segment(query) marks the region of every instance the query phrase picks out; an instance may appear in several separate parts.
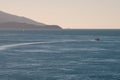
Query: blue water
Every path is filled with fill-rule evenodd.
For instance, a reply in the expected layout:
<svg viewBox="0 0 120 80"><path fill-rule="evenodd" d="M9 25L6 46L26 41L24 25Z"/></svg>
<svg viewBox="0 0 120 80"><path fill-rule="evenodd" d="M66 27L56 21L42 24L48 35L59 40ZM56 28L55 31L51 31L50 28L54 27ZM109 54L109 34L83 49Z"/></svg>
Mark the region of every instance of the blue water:
<svg viewBox="0 0 120 80"><path fill-rule="evenodd" d="M120 80L120 30L44 30L42 31L0 31L0 80ZM93 39L98 38L102 39L100 41L96 41Z"/></svg>

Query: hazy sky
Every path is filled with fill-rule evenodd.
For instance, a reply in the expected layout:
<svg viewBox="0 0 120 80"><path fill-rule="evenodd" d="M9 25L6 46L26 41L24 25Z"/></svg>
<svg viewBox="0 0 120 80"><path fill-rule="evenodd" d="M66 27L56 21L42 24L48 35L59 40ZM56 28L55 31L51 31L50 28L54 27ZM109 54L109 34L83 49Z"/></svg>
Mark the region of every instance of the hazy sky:
<svg viewBox="0 0 120 80"><path fill-rule="evenodd" d="M120 0L0 0L0 10L14 14L27 17L35 20L41 22L49 24L56 24L61 26L64 28L120 28Z"/></svg>

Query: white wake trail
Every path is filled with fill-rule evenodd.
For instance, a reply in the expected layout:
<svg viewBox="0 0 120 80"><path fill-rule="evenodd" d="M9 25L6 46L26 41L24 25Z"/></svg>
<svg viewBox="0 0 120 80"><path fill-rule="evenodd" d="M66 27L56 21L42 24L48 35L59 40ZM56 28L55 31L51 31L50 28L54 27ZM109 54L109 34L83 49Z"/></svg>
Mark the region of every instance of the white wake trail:
<svg viewBox="0 0 120 80"><path fill-rule="evenodd" d="M79 40L60 40L62 41L55 41L43 42L34 42L24 43L20 43L12 44L4 45L0 46L0 51L5 50L7 49L16 47L21 46L27 45L38 44L46 44L44 43L48 44L46 43L52 43L65 42L72 42L70 41L74 42L75 41L75 42Z"/></svg>
<svg viewBox="0 0 120 80"><path fill-rule="evenodd" d="M5 50L10 48L14 48L15 47L27 45L38 44L51 43L64 42L66 41L51 41L49 42L36 42L24 43L20 43L12 44L4 45L0 46L0 51Z"/></svg>
<svg viewBox="0 0 120 80"><path fill-rule="evenodd" d="M20 46L29 45L35 44L46 43L44 42L33 42L29 43L18 43L14 44L4 45L0 46L0 51L3 50L5 50L11 48Z"/></svg>

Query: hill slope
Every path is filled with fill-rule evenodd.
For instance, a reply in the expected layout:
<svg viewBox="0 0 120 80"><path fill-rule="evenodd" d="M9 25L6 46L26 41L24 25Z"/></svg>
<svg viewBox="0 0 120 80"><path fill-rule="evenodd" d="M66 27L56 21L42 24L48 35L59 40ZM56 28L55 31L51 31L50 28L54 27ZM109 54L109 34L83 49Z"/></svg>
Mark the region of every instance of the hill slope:
<svg viewBox="0 0 120 80"><path fill-rule="evenodd" d="M49 25L35 21L31 19L24 17L22 17L10 14L0 11L0 29L60 29L62 28L56 25Z"/></svg>

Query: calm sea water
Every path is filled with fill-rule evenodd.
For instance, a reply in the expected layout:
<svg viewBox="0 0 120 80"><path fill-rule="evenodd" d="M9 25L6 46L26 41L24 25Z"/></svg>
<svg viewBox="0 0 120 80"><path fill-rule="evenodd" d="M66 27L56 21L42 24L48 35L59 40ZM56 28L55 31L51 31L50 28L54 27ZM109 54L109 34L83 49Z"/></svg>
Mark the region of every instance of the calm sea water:
<svg viewBox="0 0 120 80"><path fill-rule="evenodd" d="M120 30L52 30L48 31L44 30L42 31L0 31L0 80L120 80ZM102 39L100 41L96 41L93 39L98 38Z"/></svg>

